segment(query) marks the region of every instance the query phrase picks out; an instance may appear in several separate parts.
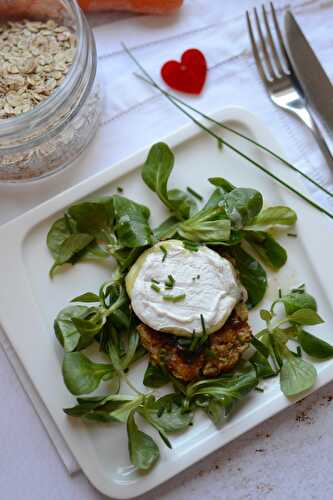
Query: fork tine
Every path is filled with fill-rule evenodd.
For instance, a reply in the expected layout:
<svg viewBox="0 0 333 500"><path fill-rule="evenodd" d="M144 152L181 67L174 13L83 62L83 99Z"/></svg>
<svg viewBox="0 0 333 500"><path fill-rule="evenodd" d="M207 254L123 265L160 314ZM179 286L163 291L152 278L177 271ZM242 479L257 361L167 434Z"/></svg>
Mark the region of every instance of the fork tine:
<svg viewBox="0 0 333 500"><path fill-rule="evenodd" d="M259 72L260 76L264 83L268 82L264 69L261 62L257 46L255 40L250 18L249 13L247 10L246 13L247 25L251 43L253 53L257 68Z"/></svg>
<svg viewBox="0 0 333 500"><path fill-rule="evenodd" d="M265 25L267 34L273 57L274 61L276 65L277 69L281 76L284 74L284 71L281 64L279 56L277 52L275 43L272 34L268 20L268 18L265 7L266 6L262 5L262 11Z"/></svg>
<svg viewBox="0 0 333 500"><path fill-rule="evenodd" d="M281 52L284 57L285 63L290 73L292 72L290 61L284 43L282 35L277 18L276 13L274 6L272 2L270 2L270 5L274 24L276 32L277 32L278 39Z"/></svg>
<svg viewBox="0 0 333 500"><path fill-rule="evenodd" d="M257 29L259 36L263 52L264 58L268 71L269 76L273 79L274 79L275 75L275 73L271 63L270 56L268 52L266 42L264 37L262 31L257 10L258 9L254 8L254 11Z"/></svg>

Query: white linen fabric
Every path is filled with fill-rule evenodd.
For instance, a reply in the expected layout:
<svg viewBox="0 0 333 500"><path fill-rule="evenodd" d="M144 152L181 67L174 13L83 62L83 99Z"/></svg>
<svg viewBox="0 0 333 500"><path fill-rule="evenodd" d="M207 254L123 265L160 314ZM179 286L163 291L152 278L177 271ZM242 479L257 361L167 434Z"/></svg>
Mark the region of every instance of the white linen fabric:
<svg viewBox="0 0 333 500"><path fill-rule="evenodd" d="M186 117L172 106L164 97L134 76L135 67L119 43L123 40L149 72L162 83L159 74L160 67L167 59L178 59L184 50L195 46L203 51L207 59L209 70L206 85L200 97L185 97L189 103L208 113L227 105L240 105L260 115L280 141L288 159L333 191L333 177L309 131L295 119L272 105L259 79L250 48L245 23L244 10L255 5L255 0L224 0L186 0L183 9L176 15L164 17L130 16L118 21L121 16L110 14L90 17L96 37L99 62L98 75L105 93L105 105L100 128L95 138L84 153L73 165L56 175L38 182L24 185L0 185L0 225L87 177L106 168L165 136L187 121ZM13 461L23 468L40 459L38 444L43 438L42 431L29 406L22 398L22 392L11 372L13 368L32 402L69 473L78 471L77 465L11 347L4 333L0 329L0 396L3 403L0 419L0 485L14 470ZM305 0L288 2L331 78L333 74L331 23L333 19L333 1ZM31 455L19 457L22 440L20 432L15 440L15 426L24 427L24 422L30 422L29 439L36 442L36 449L28 451ZM324 195L310 185L304 186L317 201L332 209L333 205ZM277 11L281 15L287 4L283 1L274 1ZM75 498L64 493L53 498ZM8 493L3 498L12 499L11 492L6 482ZM32 494L21 498L39 498ZM48 458L52 454L47 445Z"/></svg>

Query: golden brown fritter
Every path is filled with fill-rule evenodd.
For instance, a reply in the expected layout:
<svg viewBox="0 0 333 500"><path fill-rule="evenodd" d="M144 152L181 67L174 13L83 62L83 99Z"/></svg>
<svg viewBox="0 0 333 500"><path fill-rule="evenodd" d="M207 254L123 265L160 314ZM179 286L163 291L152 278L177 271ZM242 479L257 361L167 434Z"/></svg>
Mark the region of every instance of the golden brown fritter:
<svg viewBox="0 0 333 500"><path fill-rule="evenodd" d="M138 331L143 345L150 354L150 359L154 364L159 365L163 364L172 375L186 382L196 380L202 376L209 377L215 377L219 375L223 372L231 371L240 359L241 355L247 348L251 339L251 330L247 320L248 316L246 305L242 303L237 305L229 318L223 327L215 333L209 335L208 342L204 347L197 351L193 352L179 344L179 337L165 333L160 333L143 324L138 325Z"/></svg>

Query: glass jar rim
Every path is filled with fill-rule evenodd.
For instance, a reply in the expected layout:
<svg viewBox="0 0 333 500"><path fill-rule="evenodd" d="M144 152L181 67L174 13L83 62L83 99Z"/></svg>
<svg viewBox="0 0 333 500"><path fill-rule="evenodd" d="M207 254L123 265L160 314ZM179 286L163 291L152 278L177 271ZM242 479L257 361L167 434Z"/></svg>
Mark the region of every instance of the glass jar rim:
<svg viewBox="0 0 333 500"><path fill-rule="evenodd" d="M84 49L84 41L83 37L84 25L81 10L76 0L62 0L69 9L74 18L75 26L75 32L77 36L77 45L73 62L69 70L64 79L56 90L44 101L28 112L25 112L18 116L4 119L0 119L0 137L9 136L13 133L18 133L18 128L23 130L28 127L35 118L48 115L50 111L54 108L54 104L58 102L64 88L68 87L72 82L75 77L77 62L80 60L82 52Z"/></svg>

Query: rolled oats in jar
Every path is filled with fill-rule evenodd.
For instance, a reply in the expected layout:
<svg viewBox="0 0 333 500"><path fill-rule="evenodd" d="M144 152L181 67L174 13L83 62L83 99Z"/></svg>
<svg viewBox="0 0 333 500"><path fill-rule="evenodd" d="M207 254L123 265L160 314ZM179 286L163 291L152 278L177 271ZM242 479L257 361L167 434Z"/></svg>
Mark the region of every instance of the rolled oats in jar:
<svg viewBox="0 0 333 500"><path fill-rule="evenodd" d="M25 181L43 177L64 167L75 159L84 149L96 131L101 108L101 99L98 85L95 80L96 70L96 48L91 30L79 8L74 0L54 0L51 12L44 2L43 9L37 0L31 1L28 9L25 1L0 0L0 14L2 14L6 3L11 16L0 15L0 181L7 182Z"/></svg>

